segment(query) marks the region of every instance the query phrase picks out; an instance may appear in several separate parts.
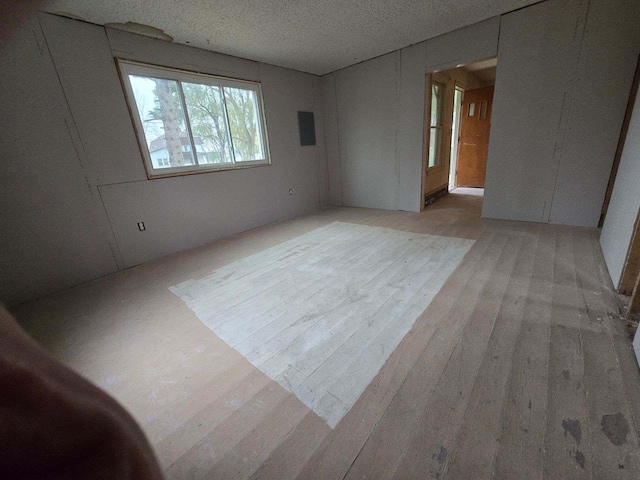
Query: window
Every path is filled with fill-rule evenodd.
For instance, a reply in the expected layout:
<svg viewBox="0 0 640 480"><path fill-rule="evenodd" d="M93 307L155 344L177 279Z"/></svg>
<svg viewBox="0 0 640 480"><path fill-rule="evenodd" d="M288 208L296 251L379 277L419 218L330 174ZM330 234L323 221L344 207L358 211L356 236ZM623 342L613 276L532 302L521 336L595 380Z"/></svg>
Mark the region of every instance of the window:
<svg viewBox="0 0 640 480"><path fill-rule="evenodd" d="M482 120L486 120L487 116L487 102L486 100L482 100L480 104L480 110L479 119Z"/></svg>
<svg viewBox="0 0 640 480"><path fill-rule="evenodd" d="M260 84L118 60L118 64L149 177L153 177L264 165L270 162Z"/></svg>
<svg viewBox="0 0 640 480"><path fill-rule="evenodd" d="M443 111L443 100L445 85L433 80L431 90L431 104L430 127L429 150L428 167L433 167L439 165L441 161L442 139L444 130Z"/></svg>

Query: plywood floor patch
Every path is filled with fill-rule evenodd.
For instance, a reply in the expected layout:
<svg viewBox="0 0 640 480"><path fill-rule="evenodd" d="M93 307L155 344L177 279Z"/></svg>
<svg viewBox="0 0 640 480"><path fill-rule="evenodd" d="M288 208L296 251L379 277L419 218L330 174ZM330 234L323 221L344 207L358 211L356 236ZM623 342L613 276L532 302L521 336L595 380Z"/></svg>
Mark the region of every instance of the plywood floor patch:
<svg viewBox="0 0 640 480"><path fill-rule="evenodd" d="M404 232L385 228L338 222L334 222L259 253L228 265L199 280L190 280L169 289L183 300L206 326L260 370L296 396L333 428L354 404L472 246L473 240Z"/></svg>

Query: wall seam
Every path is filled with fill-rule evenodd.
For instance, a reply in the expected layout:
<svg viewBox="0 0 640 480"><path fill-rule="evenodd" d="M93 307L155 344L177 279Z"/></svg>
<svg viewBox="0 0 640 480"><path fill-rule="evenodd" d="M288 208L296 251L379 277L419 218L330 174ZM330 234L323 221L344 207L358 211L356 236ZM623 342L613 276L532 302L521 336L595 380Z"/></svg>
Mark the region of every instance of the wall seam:
<svg viewBox="0 0 640 480"><path fill-rule="evenodd" d="M112 246L111 248L111 243L109 242L114 258L116 257L116 254L120 255L121 266L118 270L123 270L128 268L124 262L124 258L122 257L122 253L114 230L113 223L110 218L102 197L100 187L97 187L98 194L100 198L100 203L102 204L103 210L107 219L114 241L116 248L115 253Z"/></svg>
<svg viewBox="0 0 640 480"><path fill-rule="evenodd" d="M337 74L333 74L334 86L334 92L336 119L336 138L338 154L339 185L340 187L340 206L344 206L343 179L341 160L340 135L340 126L338 104Z"/></svg>
<svg viewBox="0 0 640 480"><path fill-rule="evenodd" d="M41 16L37 15L38 25L42 34L58 83L60 86L70 120L73 125L70 128L68 120L64 119L66 125L73 145L77 155L82 174L88 186L91 197L96 199L93 189L97 190L99 202L105 212L106 218L112 237L111 239L106 239L108 244L117 270L124 270L124 263L120 249L117 240L113 231L113 226L106 212L106 208L103 201L98 187L92 184L97 184L97 177L96 173L92 171L84 145L72 110L59 72L46 35L41 22ZM87 173L88 169L91 173L92 179L88 178ZM112 242L115 244L115 252ZM75 134L72 132L72 128Z"/></svg>
<svg viewBox="0 0 640 480"><path fill-rule="evenodd" d="M316 145L314 146L316 163L316 181L318 192L318 208L322 210L322 188L320 178L320 167L319 150L317 145L318 141L316 134ZM318 93L322 94L321 89L321 79L315 79L312 97L312 112L316 112L316 97ZM324 129L324 118L323 120L323 131ZM325 150L326 152L326 145Z"/></svg>
<svg viewBox="0 0 640 480"><path fill-rule="evenodd" d="M500 43L502 28L502 19L504 15L499 15L498 20L498 33L496 41L496 45L495 49L498 66L500 63ZM489 156L490 148L487 153L487 164L485 167L485 182L484 193L483 200L487 193L487 182L489 165L491 160ZM489 218L485 216L485 207L486 203L483 201L480 214L481 218ZM494 101L495 103L497 81L498 78L496 69L496 78L494 82ZM491 134L492 130L490 128L489 137L489 144L491 144ZM493 110L493 103L492 108Z"/></svg>
<svg viewBox="0 0 640 480"><path fill-rule="evenodd" d="M90 168L87 155L78 130L76 121L70 106L67 95L51 50L45 33L42 25L40 16L38 16L38 24L44 39L45 45L53 67L57 81L60 86L70 118L73 124L73 129L77 137L80 141L76 142L66 119L67 127L76 151L81 169L87 183L91 187L92 182L87 176L86 171ZM77 142L80 146L80 151L76 144ZM93 183L97 183L95 178Z"/></svg>
<svg viewBox="0 0 640 480"><path fill-rule="evenodd" d="M324 79L326 77L321 77L321 91L322 109L324 125L324 134L325 150L327 169L327 185L328 205L332 204L331 198L332 198L331 191L332 193L332 188L329 164L329 151L328 142L327 138L329 134L328 131L329 129L327 121L326 112L327 110L325 94L325 85L326 83Z"/></svg>
<svg viewBox="0 0 640 480"><path fill-rule="evenodd" d="M560 169L562 163L564 143L571 114L571 102L566 100L571 97L571 92L575 90L579 68L581 63L583 47L590 9L591 4L591 0L587 0L580 40L580 44L573 69L572 77L569 86L571 90L564 93L558 128L558 133L561 137L556 139L556 143L554 147L553 157L558 156L551 197L550 196L548 210L545 222L545 213L543 209L541 222L552 223L552 216L555 194L558 187L558 181ZM565 114L565 104L568 103ZM561 125L565 122L564 129ZM564 114L566 118L563 119Z"/></svg>
<svg viewBox="0 0 640 480"><path fill-rule="evenodd" d="M276 180L274 176L273 168L269 168L269 176L270 176L273 188L272 189L273 200L275 205L276 213L276 217L278 220L282 220L281 216L280 216L278 196L276 185ZM262 70L261 68L262 64L256 61L258 69L258 78L261 85L262 83ZM263 103L265 122L267 122L267 110L268 110L266 98L263 97ZM271 145L269 142L269 154L272 162L270 167L273 167L273 158L271 150ZM268 130L268 124L267 126L267 132Z"/></svg>
<svg viewBox="0 0 640 480"><path fill-rule="evenodd" d="M322 77L318 77L319 92L320 96L319 98L320 102L319 108L322 118L323 132L323 136L322 140L324 144L324 164L326 184L326 201L325 208L331 204L331 193L330 195L331 186L329 170L329 153L327 141L327 119L325 114L326 112L324 101L325 101L324 90L324 81ZM320 175L319 180L320 182Z"/></svg>
<svg viewBox="0 0 640 480"><path fill-rule="evenodd" d="M403 50L400 49L396 63L396 83L395 87L396 101L396 118L394 131L395 135L394 142L395 140L394 150L395 164L394 166L396 178L395 206L395 210L399 210L401 181L398 167L399 163L398 152L398 140L399 126L402 114L402 97L400 93L402 88L402 58Z"/></svg>

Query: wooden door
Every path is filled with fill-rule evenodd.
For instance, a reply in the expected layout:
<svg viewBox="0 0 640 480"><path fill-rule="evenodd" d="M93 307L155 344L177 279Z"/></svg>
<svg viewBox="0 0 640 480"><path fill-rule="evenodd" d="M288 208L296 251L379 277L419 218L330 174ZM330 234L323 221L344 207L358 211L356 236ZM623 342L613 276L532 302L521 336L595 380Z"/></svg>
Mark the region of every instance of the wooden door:
<svg viewBox="0 0 640 480"><path fill-rule="evenodd" d="M489 86L465 91L462 106L458 151L456 185L463 187L484 187L491 121L492 103L494 92L494 86Z"/></svg>

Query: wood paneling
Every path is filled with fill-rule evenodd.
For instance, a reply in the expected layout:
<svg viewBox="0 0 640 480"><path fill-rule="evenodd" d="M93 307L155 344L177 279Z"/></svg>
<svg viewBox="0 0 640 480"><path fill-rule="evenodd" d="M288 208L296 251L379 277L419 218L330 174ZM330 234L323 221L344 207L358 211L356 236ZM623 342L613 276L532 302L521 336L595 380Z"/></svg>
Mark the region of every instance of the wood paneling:
<svg viewBox="0 0 640 480"><path fill-rule="evenodd" d="M636 283L629 306L629 313L634 314L640 314L640 275L636 282Z"/></svg>

